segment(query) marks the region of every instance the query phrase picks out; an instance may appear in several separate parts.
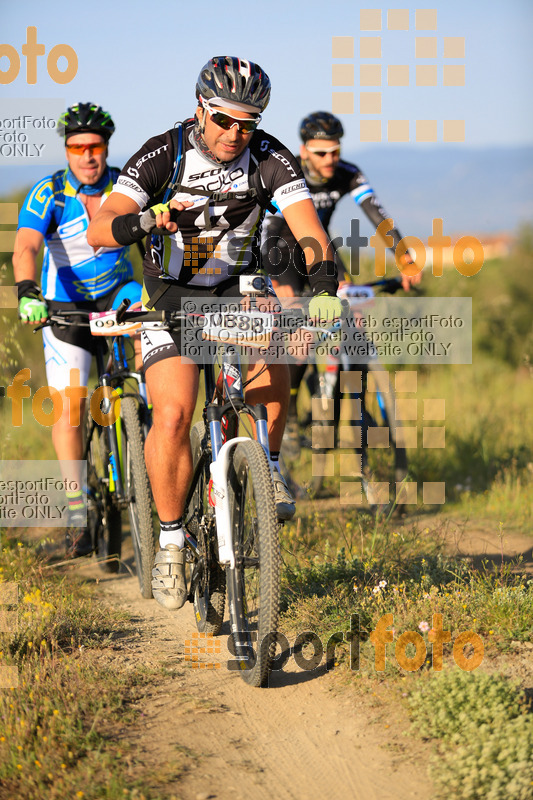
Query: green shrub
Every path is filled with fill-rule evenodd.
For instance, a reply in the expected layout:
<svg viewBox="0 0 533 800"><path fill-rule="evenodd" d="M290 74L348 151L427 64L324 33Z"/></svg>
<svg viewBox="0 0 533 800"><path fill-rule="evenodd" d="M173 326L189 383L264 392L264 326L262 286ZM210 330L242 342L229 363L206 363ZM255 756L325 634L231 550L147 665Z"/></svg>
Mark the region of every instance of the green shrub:
<svg viewBox="0 0 533 800"><path fill-rule="evenodd" d="M522 715L513 719L507 720L496 728L484 724L467 741L434 760L430 772L445 797L452 797L462 800L530 800L533 796L533 722L530 715Z"/></svg>
<svg viewBox="0 0 533 800"><path fill-rule="evenodd" d="M431 776L442 791L442 797L453 797L459 800L527 800L533 798L533 719L524 694L519 691L516 684L502 677L480 673L466 673L453 670L435 676L413 691L408 701L417 731L421 736L439 740L438 755L432 759Z"/></svg>

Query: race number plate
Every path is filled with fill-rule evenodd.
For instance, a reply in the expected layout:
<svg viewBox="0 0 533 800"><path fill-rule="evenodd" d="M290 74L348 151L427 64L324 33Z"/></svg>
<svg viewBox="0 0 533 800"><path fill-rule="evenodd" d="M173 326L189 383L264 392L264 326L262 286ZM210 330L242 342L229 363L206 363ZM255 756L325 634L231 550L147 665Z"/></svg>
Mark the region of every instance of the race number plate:
<svg viewBox="0 0 533 800"><path fill-rule="evenodd" d="M204 314L204 323L202 327L202 339L257 348L268 346L271 337L274 321L273 314L259 311L242 311L230 313L216 311Z"/></svg>
<svg viewBox="0 0 533 800"><path fill-rule="evenodd" d="M365 286L350 285L345 287L340 287L337 293L340 298L348 300L351 309L356 309L372 304L375 294L373 287Z"/></svg>
<svg viewBox="0 0 533 800"><path fill-rule="evenodd" d="M118 323L116 319L116 309L103 312L95 312L89 314L90 331L93 336L103 336L130 335L140 330L142 323L141 321L131 322L125 321Z"/></svg>

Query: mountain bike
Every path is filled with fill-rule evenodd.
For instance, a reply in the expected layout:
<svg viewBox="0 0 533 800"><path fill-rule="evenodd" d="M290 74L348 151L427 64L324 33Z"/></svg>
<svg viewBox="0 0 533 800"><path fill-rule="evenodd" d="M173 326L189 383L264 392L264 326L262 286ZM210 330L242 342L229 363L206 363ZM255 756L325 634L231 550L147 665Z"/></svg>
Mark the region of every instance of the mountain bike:
<svg viewBox="0 0 533 800"><path fill-rule="evenodd" d="M302 449L311 449L314 456L324 457L334 449L340 447L355 451L360 457L360 474L352 476L361 478L362 488L371 510L391 511L395 501L377 502L373 488L376 483L400 483L405 480L408 470L406 447L398 443L398 428L400 424L395 417L395 394L387 371L371 353L368 361L354 369L342 351L329 363L327 371L319 371L315 361L311 362L306 381L313 413L309 413L301 422L296 441L285 436L281 452L285 473L290 477L290 487L297 497L318 494L324 486L325 476L316 469L308 481L301 481L300 456ZM401 288L401 280L395 278L376 281L360 286L349 286L348 291L340 289L338 294L349 308L351 316L359 314L371 302L376 290L392 294ZM324 438L320 429L333 428L333 437L327 448L320 445ZM373 431L380 428L389 436L384 436ZM347 414L341 414L344 405L348 410ZM369 459L369 448L373 455ZM400 512L401 505L395 507Z"/></svg>
<svg viewBox="0 0 533 800"><path fill-rule="evenodd" d="M266 282L262 276L240 276L240 292L245 295L247 307L225 313L223 297L218 311L198 313L148 311L135 314L117 312L117 320L142 320L147 329L151 324L171 330L180 327L199 334L210 351L202 360L205 390L205 402L201 420L192 427L190 436L193 459L193 473L183 516L190 574L188 600L193 603L198 630L213 635L221 633L227 593L231 634L230 647L242 678L252 686L265 686L275 652L279 609L279 583L280 561L278 524L270 466L266 407L260 404L252 406L245 402L244 390L248 382L241 368L239 347L260 348L270 339L274 324L274 314L257 309L257 299L269 297Z"/></svg>
<svg viewBox="0 0 533 800"><path fill-rule="evenodd" d="M93 336L98 337L96 351L97 385L86 401L83 422L83 459L87 461L87 521L100 567L108 573L118 573L122 546L122 512L127 508L134 553L135 568L142 596L151 599L151 574L155 553L151 491L144 461L144 439L151 422L144 377L140 372L131 371L128 365L124 333L132 333L140 327L140 323L118 326L115 321L115 311L93 312L70 310L55 312L35 330L48 326L76 326L89 327Z"/></svg>

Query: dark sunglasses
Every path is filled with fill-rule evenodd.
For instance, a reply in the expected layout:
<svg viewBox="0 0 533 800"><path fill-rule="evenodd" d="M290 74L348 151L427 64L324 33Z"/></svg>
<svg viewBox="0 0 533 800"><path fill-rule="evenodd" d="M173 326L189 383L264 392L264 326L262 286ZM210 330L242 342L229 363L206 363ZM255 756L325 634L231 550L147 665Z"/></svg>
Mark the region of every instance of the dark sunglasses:
<svg viewBox="0 0 533 800"><path fill-rule="evenodd" d="M73 154L77 155L81 155L86 151L84 150L89 150L94 153L99 154L103 153L106 149L108 145L104 142L99 143L89 144L66 144L65 146L68 151Z"/></svg>
<svg viewBox="0 0 533 800"><path fill-rule="evenodd" d="M231 130L235 126L237 126L239 133L247 134L256 130L261 119L260 115L252 119L238 119L227 114L211 110L208 106L204 106L208 112L213 122L218 126L227 131Z"/></svg>
<svg viewBox="0 0 533 800"><path fill-rule="evenodd" d="M327 150L316 150L307 148L308 152L320 158L324 158L326 155L330 154L334 156L340 155L340 147L336 148L332 148Z"/></svg>

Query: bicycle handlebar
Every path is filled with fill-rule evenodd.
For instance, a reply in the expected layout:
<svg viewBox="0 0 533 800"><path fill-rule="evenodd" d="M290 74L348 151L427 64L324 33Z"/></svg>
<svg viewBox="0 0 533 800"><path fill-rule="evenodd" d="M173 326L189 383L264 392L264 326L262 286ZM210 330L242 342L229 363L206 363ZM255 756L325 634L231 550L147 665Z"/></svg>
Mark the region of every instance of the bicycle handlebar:
<svg viewBox="0 0 533 800"><path fill-rule="evenodd" d="M52 327L55 325L63 327L90 327L90 314L93 313L85 310L57 310L45 320L37 325L33 329L33 334L45 327ZM159 321L166 322L175 314L182 315L182 312L146 311L135 311L127 312L130 302L126 298L116 312L118 322L126 321L128 322ZM121 312L121 317L119 321L118 317L119 312Z"/></svg>
<svg viewBox="0 0 533 800"><path fill-rule="evenodd" d="M129 298L125 298L121 303L116 313L116 317L117 323L123 322L124 315L127 310L131 304L131 300Z"/></svg>
<svg viewBox="0 0 533 800"><path fill-rule="evenodd" d="M378 280L364 283L362 286L373 287L380 287L384 292L392 294L401 289L402 289L402 283L401 279L396 277L397 278L385 278Z"/></svg>

